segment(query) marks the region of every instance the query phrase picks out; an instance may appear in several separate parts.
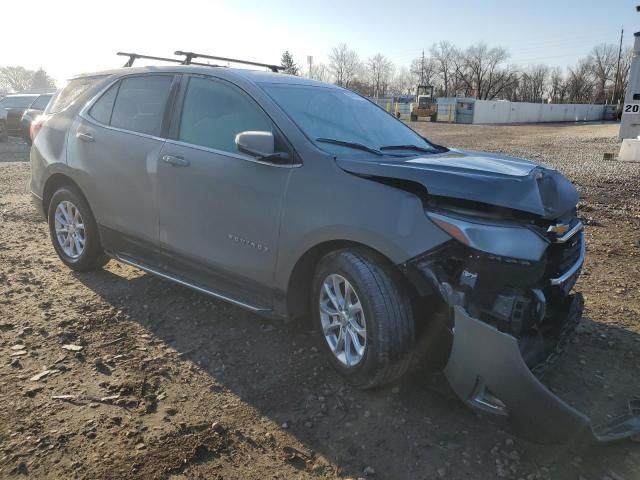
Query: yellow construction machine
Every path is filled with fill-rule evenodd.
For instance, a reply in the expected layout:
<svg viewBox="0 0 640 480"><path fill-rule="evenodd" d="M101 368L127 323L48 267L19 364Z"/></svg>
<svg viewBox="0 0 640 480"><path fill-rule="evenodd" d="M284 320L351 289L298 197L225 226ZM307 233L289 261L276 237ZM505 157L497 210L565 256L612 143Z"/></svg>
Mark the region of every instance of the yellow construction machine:
<svg viewBox="0 0 640 480"><path fill-rule="evenodd" d="M434 98L434 87L430 85L417 85L416 100L413 104L410 114L410 121L416 121L421 117L429 117L431 121L436 121L437 111L437 104Z"/></svg>

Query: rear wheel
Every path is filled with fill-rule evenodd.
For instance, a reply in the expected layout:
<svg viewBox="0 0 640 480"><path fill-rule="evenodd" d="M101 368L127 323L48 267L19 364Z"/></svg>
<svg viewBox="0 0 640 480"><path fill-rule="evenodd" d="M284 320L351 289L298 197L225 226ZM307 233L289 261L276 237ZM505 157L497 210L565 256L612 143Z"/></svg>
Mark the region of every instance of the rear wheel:
<svg viewBox="0 0 640 480"><path fill-rule="evenodd" d="M334 368L350 382L360 388L371 388L393 381L405 373L411 362L411 350L414 340L414 322L410 297L403 287L400 277L383 259L365 250L349 249L330 253L319 262L313 281L313 316L320 343Z"/></svg>
<svg viewBox="0 0 640 480"><path fill-rule="evenodd" d="M73 187L66 186L57 190L52 197L48 209L48 220L51 239L56 252L62 261L70 268L77 271L87 271L99 268L106 264L109 259L104 253L101 246L97 225L90 209L84 197Z"/></svg>

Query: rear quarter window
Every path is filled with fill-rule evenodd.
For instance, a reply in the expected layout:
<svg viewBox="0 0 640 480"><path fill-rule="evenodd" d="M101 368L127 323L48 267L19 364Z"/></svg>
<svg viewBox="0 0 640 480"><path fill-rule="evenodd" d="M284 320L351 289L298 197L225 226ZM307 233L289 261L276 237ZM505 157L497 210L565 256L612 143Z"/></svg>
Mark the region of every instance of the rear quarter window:
<svg viewBox="0 0 640 480"><path fill-rule="evenodd" d="M109 125L111 121L111 117L116 96L117 95L120 81L113 85L96 101L89 112L89 115L94 119L102 124Z"/></svg>
<svg viewBox="0 0 640 480"><path fill-rule="evenodd" d="M63 89L58 92L50 102L46 110L46 114L55 114L64 110L74 103L77 99L91 87L107 76L97 76L95 77L87 77L71 80Z"/></svg>

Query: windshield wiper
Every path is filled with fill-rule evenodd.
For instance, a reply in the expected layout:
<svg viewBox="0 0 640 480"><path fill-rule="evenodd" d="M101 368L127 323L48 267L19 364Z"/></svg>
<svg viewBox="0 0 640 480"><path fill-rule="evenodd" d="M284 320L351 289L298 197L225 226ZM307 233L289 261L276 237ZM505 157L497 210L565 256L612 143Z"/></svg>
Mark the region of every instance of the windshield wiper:
<svg viewBox="0 0 640 480"><path fill-rule="evenodd" d="M393 145L383 146L379 148L380 151L387 150L413 150L428 153L435 153L435 150L431 148L422 147L410 144L405 145Z"/></svg>
<svg viewBox="0 0 640 480"><path fill-rule="evenodd" d="M328 138L320 137L315 140L320 142L333 144L348 147L365 151L375 154L379 156L383 156L384 155L381 151L360 143Z"/></svg>

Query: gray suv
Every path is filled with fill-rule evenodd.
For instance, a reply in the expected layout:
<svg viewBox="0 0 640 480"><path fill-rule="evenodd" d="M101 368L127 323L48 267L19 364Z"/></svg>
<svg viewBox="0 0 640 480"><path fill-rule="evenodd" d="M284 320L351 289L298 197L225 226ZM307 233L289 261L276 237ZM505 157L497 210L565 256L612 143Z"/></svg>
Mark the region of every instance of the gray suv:
<svg viewBox="0 0 640 480"><path fill-rule="evenodd" d="M361 389L379 386L399 378L411 366L442 368L451 386L466 404L508 424L527 438L545 442L567 442L580 436L606 441L638 434L637 418L628 415L615 426L593 431L588 418L552 394L537 378L564 346L581 317L582 297L570 293L584 261L583 225L576 215L577 191L558 171L523 160L495 154L451 149L433 144L365 98L344 88L288 75L240 69L180 66L128 68L76 77L51 100L31 151L31 189L38 209L47 217L53 246L62 261L77 272L100 268L111 258L268 317L296 321L310 318L329 361L349 381Z"/></svg>

